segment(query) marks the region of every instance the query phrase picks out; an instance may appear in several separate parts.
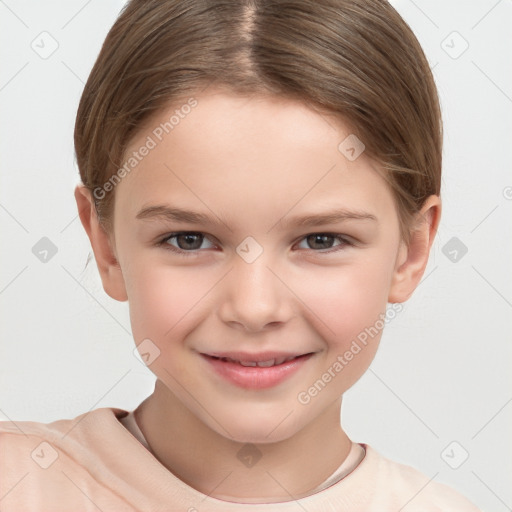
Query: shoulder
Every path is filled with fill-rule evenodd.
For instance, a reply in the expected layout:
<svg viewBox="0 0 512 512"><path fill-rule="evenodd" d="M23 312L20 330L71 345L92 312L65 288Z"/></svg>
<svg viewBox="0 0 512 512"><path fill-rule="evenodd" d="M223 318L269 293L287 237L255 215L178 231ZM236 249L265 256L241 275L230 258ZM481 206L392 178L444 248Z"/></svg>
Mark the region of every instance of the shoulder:
<svg viewBox="0 0 512 512"><path fill-rule="evenodd" d="M81 489L96 489L97 493L106 504L115 503L115 497L109 497L109 489L105 488L91 472L91 466L101 466L101 442L96 443L105 433L104 427L110 425L113 430L118 417L128 413L120 409L100 408L81 415L73 419L65 419L47 423L31 421L0 421L0 496L2 496L2 511L21 510L64 510L72 504L85 504L86 497ZM94 437L90 435L94 428L98 429ZM55 500L60 495L60 501ZM83 510L89 510L88 505Z"/></svg>
<svg viewBox="0 0 512 512"><path fill-rule="evenodd" d="M100 429L106 429L119 424L118 419L128 414L128 411L115 408L100 408L82 414L72 419L63 419L47 423L32 421L0 421L0 442L4 456L3 461L9 454L18 456L30 449L32 456L32 451L39 447L39 443L54 444L56 448L69 449L78 447L77 441L91 439L90 433L94 431L99 434L104 433ZM36 452L33 457L37 459Z"/></svg>
<svg viewBox="0 0 512 512"><path fill-rule="evenodd" d="M364 444L366 451L366 459L367 468L374 476L376 488L375 496L378 501L383 495L387 495L391 505L399 507L403 512L418 512L426 510L430 512L480 512L478 508L461 494L450 487L435 480L437 474L430 478L411 466L393 461L384 457L370 446Z"/></svg>

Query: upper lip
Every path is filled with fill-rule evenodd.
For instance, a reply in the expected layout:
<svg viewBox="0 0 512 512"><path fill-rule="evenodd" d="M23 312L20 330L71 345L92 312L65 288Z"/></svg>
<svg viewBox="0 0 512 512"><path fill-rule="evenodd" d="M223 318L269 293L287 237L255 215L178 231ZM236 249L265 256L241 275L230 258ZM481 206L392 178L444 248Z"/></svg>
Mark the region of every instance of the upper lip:
<svg viewBox="0 0 512 512"><path fill-rule="evenodd" d="M215 357L232 359L236 361L243 361L258 362L283 359L294 358L311 353L312 352L293 353L270 351L265 352L256 353L238 352L214 352L202 353L205 355Z"/></svg>

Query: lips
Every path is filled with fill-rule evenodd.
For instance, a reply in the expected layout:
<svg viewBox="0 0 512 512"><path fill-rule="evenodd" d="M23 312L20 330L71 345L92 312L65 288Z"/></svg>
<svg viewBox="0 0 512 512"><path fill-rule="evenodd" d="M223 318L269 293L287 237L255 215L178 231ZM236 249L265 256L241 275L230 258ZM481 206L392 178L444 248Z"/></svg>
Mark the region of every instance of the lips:
<svg viewBox="0 0 512 512"><path fill-rule="evenodd" d="M313 352L298 354L267 352L258 354L242 353L200 353L201 357L208 363L208 367L221 378L239 387L250 389L263 389L275 386L286 380L300 370L314 354Z"/></svg>

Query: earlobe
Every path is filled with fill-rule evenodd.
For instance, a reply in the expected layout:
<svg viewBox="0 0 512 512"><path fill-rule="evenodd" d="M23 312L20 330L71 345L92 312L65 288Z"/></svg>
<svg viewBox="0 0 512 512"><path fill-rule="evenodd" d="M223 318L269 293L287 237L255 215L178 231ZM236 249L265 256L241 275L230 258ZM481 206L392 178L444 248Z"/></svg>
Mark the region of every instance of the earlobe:
<svg viewBox="0 0 512 512"><path fill-rule="evenodd" d="M123 302L128 300L123 274L115 253L114 246L109 236L98 220L97 213L93 201L90 190L82 184L76 186L74 193L81 222L87 234L91 244L104 289L107 294L114 299Z"/></svg>
<svg viewBox="0 0 512 512"><path fill-rule="evenodd" d="M388 298L388 302L393 303L398 303L405 302L412 294L418 285L423 275L428 262L430 251L436 234L440 219L441 213L441 202L439 196L431 195L426 200L421 210L416 217L415 229L412 234L408 247L402 241L397 256Z"/></svg>

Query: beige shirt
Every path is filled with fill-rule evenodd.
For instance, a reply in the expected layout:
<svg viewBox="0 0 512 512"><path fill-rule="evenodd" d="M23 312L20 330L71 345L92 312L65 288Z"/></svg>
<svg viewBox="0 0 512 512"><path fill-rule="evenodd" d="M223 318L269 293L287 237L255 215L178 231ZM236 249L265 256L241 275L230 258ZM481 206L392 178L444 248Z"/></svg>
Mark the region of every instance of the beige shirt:
<svg viewBox="0 0 512 512"><path fill-rule="evenodd" d="M0 422L0 511L5 512L36 511L40 512L79 511L122 512L126 511L241 512L373 512L399 511L404 512L480 512L467 499L445 485L431 480L413 468L386 459L368 445L354 443L348 457L333 475L308 496L272 504L241 504L210 497L189 486L174 475L152 455L131 412L115 408L99 408L71 419L60 420L47 424L27 421L13 422Z"/></svg>

